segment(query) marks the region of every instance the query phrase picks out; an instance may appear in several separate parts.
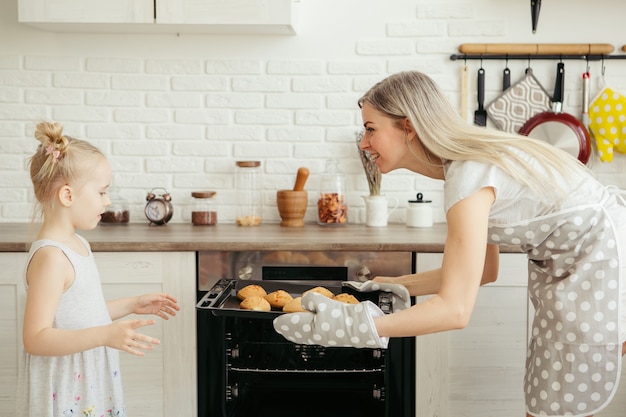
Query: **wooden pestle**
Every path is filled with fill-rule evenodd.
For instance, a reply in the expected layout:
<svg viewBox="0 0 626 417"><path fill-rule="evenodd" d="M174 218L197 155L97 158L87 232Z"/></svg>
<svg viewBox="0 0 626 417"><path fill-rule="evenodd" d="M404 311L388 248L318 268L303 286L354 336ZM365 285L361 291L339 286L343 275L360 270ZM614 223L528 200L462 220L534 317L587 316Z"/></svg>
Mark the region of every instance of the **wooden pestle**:
<svg viewBox="0 0 626 417"><path fill-rule="evenodd" d="M293 191L302 191L304 190L304 186L309 176L310 172L308 168L304 167L300 167L297 172L297 175L295 183L293 189Z"/></svg>

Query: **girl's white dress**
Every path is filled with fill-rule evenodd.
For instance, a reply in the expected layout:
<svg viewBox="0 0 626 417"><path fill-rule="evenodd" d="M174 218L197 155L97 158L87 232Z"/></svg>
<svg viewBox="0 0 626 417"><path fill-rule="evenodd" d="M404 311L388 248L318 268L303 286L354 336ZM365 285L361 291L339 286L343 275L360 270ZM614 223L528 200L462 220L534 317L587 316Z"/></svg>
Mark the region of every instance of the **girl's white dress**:
<svg viewBox="0 0 626 417"><path fill-rule="evenodd" d="M125 416L121 375L119 364L119 350L107 347L98 347L87 351L64 356L37 356L23 352L18 381L16 405L17 409L15 415L35 417L62 417L67 416L96 417ZM54 246L60 248L74 266L75 278L70 288L61 296L52 327L63 329L79 329L110 324L111 320L103 294L99 275L93 254L86 240L80 237L89 251L88 256L82 256L64 245L50 240L41 240L33 243L30 250L27 265L36 251L45 246Z"/></svg>

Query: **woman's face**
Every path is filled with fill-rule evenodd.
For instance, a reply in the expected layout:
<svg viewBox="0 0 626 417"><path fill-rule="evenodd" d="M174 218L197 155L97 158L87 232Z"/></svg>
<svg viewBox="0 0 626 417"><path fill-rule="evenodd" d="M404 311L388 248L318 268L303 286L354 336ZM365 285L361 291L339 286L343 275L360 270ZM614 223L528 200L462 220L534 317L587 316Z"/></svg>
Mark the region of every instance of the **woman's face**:
<svg viewBox="0 0 626 417"><path fill-rule="evenodd" d="M360 149L368 151L382 173L387 173L393 170L401 168L405 168L414 169L410 166L415 164L415 157L409 150L407 144L407 139L415 136L407 120L401 121L389 117L383 113L373 108L368 102L364 102L362 108L362 117L364 128L364 134L359 145Z"/></svg>

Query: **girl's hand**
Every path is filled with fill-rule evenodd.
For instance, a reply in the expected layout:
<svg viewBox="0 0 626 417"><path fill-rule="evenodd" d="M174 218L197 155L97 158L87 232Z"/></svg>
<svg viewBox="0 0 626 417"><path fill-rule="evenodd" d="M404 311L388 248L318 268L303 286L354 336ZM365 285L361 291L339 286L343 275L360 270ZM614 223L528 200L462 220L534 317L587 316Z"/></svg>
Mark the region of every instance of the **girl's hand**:
<svg viewBox="0 0 626 417"><path fill-rule="evenodd" d="M154 345L160 345L159 339L136 332L138 328L154 324L155 320L135 320L126 320L118 321L106 326L105 339L104 345L139 356L144 356L147 349L149 351L154 349Z"/></svg>
<svg viewBox="0 0 626 417"><path fill-rule="evenodd" d="M168 320L170 316L175 316L177 311L181 310L180 309L175 298L169 294L165 293L153 293L142 295L137 297L133 310L133 313L138 314L151 314L159 316L163 319Z"/></svg>

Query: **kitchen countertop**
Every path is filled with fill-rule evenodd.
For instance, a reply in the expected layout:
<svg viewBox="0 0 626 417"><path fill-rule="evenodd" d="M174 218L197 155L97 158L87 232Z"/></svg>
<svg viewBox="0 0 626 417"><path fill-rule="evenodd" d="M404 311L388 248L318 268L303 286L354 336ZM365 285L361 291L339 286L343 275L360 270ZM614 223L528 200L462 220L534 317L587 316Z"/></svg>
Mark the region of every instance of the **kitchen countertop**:
<svg viewBox="0 0 626 417"><path fill-rule="evenodd" d="M228 251L251 250L332 250L359 251L389 251L442 252L446 236L447 227L446 223L436 224L430 228L409 228L402 224L391 224L386 227L376 228L358 224L326 227L315 224L307 224L303 227L282 227L278 224L264 224L252 227L243 227L232 224L219 224L212 226L196 226L184 223L173 223L163 226L151 226L146 223L131 223L124 225L100 225L93 230L78 232L89 241L94 252L187 251L212 250ZM0 252L27 252L38 231L39 225L24 223L0 223ZM520 252L519 248L514 246L501 246L501 252Z"/></svg>

